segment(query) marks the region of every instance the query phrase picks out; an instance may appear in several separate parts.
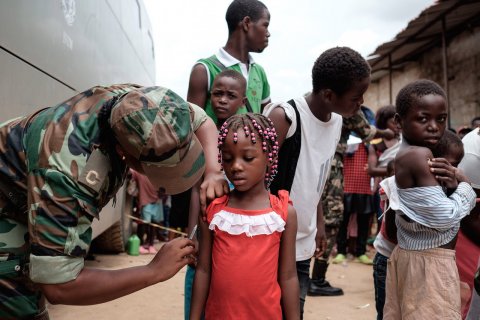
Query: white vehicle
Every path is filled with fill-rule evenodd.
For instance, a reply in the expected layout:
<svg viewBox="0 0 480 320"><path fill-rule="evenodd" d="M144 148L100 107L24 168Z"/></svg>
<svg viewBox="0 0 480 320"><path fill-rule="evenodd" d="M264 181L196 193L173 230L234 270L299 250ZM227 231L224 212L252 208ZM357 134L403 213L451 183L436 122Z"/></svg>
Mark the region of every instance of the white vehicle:
<svg viewBox="0 0 480 320"><path fill-rule="evenodd" d="M90 87L120 83L137 83L143 85L153 85L155 81L155 55L150 23L142 0L56 0L46 1L14 0L16 1L0 1L0 123L11 118L27 114L40 108L54 105ZM94 220L93 235L96 247L104 251L119 252L124 250L125 243L131 231L131 222L128 216L131 211L131 199L126 196L124 187L118 193L115 209L110 203L101 211L100 220Z"/></svg>

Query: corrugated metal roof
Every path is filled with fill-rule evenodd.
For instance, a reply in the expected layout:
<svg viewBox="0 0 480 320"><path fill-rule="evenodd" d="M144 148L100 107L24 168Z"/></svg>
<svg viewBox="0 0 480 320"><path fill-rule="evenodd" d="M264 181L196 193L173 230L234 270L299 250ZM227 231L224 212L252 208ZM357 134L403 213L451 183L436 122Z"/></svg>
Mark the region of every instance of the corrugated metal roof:
<svg viewBox="0 0 480 320"><path fill-rule="evenodd" d="M456 0L443 0L438 2L421 12L419 16L408 23L407 27L402 31L396 35L394 39L379 46L367 59L372 67L372 77L374 78L383 72L380 72L389 68L389 56L391 57L392 69L414 59L420 54L434 46L442 43L442 24L444 18L447 39L465 30L469 27L480 25L480 1Z"/></svg>

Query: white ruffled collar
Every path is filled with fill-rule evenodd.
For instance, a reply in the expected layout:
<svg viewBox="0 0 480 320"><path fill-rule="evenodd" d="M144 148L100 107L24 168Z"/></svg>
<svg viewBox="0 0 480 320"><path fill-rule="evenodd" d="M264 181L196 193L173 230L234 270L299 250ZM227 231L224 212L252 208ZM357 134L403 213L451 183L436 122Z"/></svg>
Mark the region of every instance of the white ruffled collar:
<svg viewBox="0 0 480 320"><path fill-rule="evenodd" d="M216 213L215 213L209 226L209 230L215 230L215 226L220 230L232 235L239 235L243 233L250 237L258 235L269 235L275 232L284 232L286 222L273 210L268 212L256 215L248 215L230 212L223 209Z"/></svg>

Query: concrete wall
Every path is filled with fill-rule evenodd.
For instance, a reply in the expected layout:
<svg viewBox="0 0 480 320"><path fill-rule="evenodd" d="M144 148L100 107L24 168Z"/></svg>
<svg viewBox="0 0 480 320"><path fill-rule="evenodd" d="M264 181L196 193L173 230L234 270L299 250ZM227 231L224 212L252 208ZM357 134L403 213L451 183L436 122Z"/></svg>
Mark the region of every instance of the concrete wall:
<svg viewBox="0 0 480 320"><path fill-rule="evenodd" d="M447 49L449 79L448 84L451 124L454 129L464 125L469 125L472 118L480 115L480 26L463 32L449 41ZM417 61L411 62L399 69L394 71L392 75L392 104L394 104L396 95L403 86L410 82L418 79L425 78L435 81L444 87L442 63L442 50L440 46L433 48L421 55ZM365 104L375 110L390 103L389 84L389 77L388 73L378 79L373 81L365 95Z"/></svg>

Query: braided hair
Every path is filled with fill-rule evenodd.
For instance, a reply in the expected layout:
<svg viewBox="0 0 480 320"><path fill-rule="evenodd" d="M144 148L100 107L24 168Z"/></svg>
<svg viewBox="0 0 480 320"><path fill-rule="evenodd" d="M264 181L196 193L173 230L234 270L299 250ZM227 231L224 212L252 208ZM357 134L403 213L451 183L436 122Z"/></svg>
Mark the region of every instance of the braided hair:
<svg viewBox="0 0 480 320"><path fill-rule="evenodd" d="M115 183L111 183L107 194L112 194L115 190L115 184L118 182L122 182L124 178L126 170L126 166L120 159L115 147L118 143L109 121L112 109L123 96L115 96L104 103L99 111L98 116L97 116L100 134L100 148L107 153L111 161L112 170L109 177L110 181L115 181Z"/></svg>
<svg viewBox="0 0 480 320"><path fill-rule="evenodd" d="M227 119L219 130L218 143L218 147L219 151L218 156L218 162L222 164L222 149L228 133L233 131L233 142L237 144L238 138L238 131L243 130L245 137L249 137L252 143L252 144L261 143L262 145L262 150L266 155L268 160L267 171L265 175L265 187L268 189L277 172L278 166L278 161L279 145L277 139L277 134L272 121L268 118L260 114L252 113L233 115Z"/></svg>

